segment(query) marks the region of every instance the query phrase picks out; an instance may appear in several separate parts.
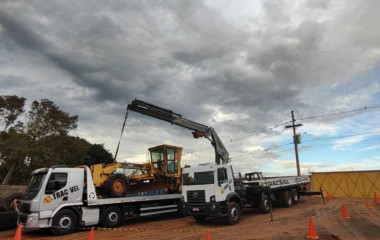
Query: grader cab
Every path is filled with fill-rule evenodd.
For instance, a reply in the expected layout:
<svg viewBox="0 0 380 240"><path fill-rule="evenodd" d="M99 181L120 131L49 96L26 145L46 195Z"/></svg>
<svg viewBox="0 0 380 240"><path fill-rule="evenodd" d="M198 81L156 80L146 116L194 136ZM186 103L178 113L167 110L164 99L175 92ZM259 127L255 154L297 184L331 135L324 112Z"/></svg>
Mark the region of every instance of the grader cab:
<svg viewBox="0 0 380 240"><path fill-rule="evenodd" d="M92 165L90 166L94 184L100 194L106 197L122 197L128 194L138 193L152 190L163 189L167 192L173 193L177 192L181 192L181 175L182 171L180 163L181 163L182 147L165 144L149 148L150 161L142 164L116 162L108 165L98 164Z"/></svg>

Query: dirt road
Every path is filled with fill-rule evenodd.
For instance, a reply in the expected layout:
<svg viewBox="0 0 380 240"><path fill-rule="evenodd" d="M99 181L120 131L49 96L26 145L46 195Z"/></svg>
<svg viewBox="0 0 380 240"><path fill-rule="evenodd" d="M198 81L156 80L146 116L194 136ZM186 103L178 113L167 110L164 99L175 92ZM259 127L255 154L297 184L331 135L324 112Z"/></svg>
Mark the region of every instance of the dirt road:
<svg viewBox="0 0 380 240"><path fill-rule="evenodd" d="M269 214L263 215L251 209L245 210L239 224L232 226L226 225L223 219L209 219L203 224L196 223L191 217L179 218L158 216L154 217L130 219L118 229L113 230L103 229L95 229L95 239L140 239L151 240L176 239L181 240L206 239L206 231L209 230L211 234L211 239L244 239L248 240L261 239L306 239L308 232L308 225L309 217L313 217L314 223L319 239L380 239L380 205L376 205L371 201L373 208L368 210L365 206L365 200L361 199L334 199L323 206L321 198L302 198L298 204L289 208L273 208L273 222L271 222ZM88 235L88 230L80 230L70 235L58 237L54 236L48 231L26 232L23 233L22 239L60 239L64 240L79 239L87 239ZM345 203L351 219L341 219L341 204ZM13 231L0 232L0 239L13 239Z"/></svg>

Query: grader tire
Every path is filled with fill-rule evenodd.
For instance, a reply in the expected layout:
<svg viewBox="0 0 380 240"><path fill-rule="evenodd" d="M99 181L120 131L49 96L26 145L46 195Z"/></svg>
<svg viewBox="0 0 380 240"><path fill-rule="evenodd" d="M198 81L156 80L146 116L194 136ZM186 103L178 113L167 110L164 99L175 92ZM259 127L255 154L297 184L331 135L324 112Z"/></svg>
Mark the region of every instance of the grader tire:
<svg viewBox="0 0 380 240"><path fill-rule="evenodd" d="M120 174L114 174L109 177L105 182L103 188L104 192L107 197L115 198L116 197L124 197L128 189L128 180L126 176L122 174L118 173Z"/></svg>

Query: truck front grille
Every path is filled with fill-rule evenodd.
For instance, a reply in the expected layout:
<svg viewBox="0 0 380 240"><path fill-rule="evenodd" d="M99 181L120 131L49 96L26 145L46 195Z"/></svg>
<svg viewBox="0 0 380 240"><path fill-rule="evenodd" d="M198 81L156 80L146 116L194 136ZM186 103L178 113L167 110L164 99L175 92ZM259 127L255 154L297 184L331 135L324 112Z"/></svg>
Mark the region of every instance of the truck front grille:
<svg viewBox="0 0 380 240"><path fill-rule="evenodd" d="M187 198L188 204L194 205L203 204L201 205L205 204L206 201L205 196L205 191L203 190L197 190L195 191L188 191L187 194Z"/></svg>

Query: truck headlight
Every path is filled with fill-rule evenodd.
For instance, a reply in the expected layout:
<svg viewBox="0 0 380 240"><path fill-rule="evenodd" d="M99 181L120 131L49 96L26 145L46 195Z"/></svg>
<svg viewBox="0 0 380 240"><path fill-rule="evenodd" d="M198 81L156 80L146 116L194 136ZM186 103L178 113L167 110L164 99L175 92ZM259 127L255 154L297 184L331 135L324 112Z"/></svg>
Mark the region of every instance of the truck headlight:
<svg viewBox="0 0 380 240"><path fill-rule="evenodd" d="M210 197L210 202L216 202L215 197L215 195L214 195Z"/></svg>

